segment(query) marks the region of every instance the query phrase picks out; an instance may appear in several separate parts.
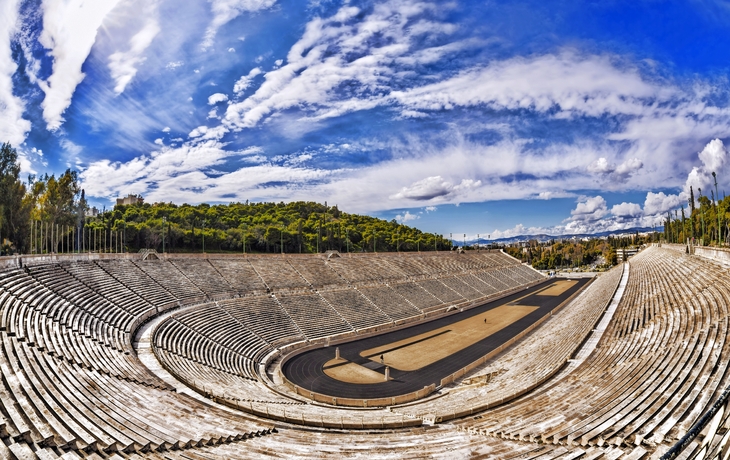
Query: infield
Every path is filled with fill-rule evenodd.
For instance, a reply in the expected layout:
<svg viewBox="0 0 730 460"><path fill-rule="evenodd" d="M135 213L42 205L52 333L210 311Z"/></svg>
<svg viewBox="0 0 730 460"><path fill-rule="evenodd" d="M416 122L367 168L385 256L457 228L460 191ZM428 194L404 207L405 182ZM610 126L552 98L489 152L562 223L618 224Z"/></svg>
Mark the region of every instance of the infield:
<svg viewBox="0 0 730 460"><path fill-rule="evenodd" d="M341 358L339 359L333 359L327 362L323 367L324 373L329 376L337 380L348 383L361 384L366 384L379 383L384 381L384 374L375 371L355 363L350 362Z"/></svg>
<svg viewBox="0 0 730 460"><path fill-rule="evenodd" d="M288 360L282 365L282 371L289 381L307 390L339 398L384 398L397 396L420 390L431 384L439 385L441 379L486 355L529 327L587 284L587 278L576 280L561 280L553 279L501 299L425 323L371 337L336 345L340 350L341 361L335 361L335 346L307 351ZM390 369L390 380L384 381L386 364ZM382 354L384 362L379 361Z"/></svg>
<svg viewBox="0 0 730 460"><path fill-rule="evenodd" d="M423 334L363 351L360 356L379 362L382 355L385 365L403 371L414 371L440 360L478 342L522 318L538 308L534 306L510 305L502 305L486 312L454 323Z"/></svg>

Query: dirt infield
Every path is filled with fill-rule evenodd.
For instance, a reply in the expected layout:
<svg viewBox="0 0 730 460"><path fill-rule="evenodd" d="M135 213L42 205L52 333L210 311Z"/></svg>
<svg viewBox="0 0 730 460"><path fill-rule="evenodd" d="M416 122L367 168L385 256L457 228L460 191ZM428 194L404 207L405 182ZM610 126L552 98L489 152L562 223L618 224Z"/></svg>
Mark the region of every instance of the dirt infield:
<svg viewBox="0 0 730 460"><path fill-rule="evenodd" d="M584 286L589 279L569 280L552 279L541 284L499 300L423 324L339 345L341 360L335 361L335 346L307 351L283 363L282 371L291 382L308 390L335 397L362 399L393 397L419 390L430 384L439 385L442 378L477 360L523 331ZM390 369L390 381L384 381L386 364Z"/></svg>
<svg viewBox="0 0 730 460"><path fill-rule="evenodd" d="M361 384L366 384L379 383L384 381L384 374L375 371L355 363L350 362L341 358L331 360L326 363L323 368L325 374L337 380L348 383Z"/></svg>
<svg viewBox="0 0 730 460"><path fill-rule="evenodd" d="M478 342L520 319L538 308L532 306L510 305L502 305L486 312L420 335L363 351L360 355L378 363L381 355L384 359L384 365L403 371L414 371L447 357L461 350Z"/></svg>

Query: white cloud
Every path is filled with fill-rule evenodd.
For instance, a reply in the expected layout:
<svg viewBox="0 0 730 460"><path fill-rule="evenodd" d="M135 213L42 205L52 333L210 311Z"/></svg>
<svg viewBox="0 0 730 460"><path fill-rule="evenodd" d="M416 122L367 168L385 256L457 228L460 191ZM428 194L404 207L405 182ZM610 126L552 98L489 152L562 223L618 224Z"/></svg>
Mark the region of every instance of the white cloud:
<svg viewBox="0 0 730 460"><path fill-rule="evenodd" d="M191 131L188 135L191 138L196 138L202 136L207 133L209 127L205 126L199 126Z"/></svg>
<svg viewBox="0 0 730 460"><path fill-rule="evenodd" d="M609 180L623 182L640 170L643 166L643 162L637 158L628 159L617 167L611 163L604 157L600 157L589 165L587 168L589 172L606 176Z"/></svg>
<svg viewBox="0 0 730 460"><path fill-rule="evenodd" d="M566 183L570 183L574 190L586 190L594 186L591 178L582 173L583 169L576 167L585 161L586 150L584 146L557 145L545 151L537 152L525 148L524 143L507 141L488 146L465 140L454 131L444 135L449 139L447 146L438 146L431 139L408 135L404 142L395 142L364 144L365 150L386 150L391 152L392 159L357 169L344 169L333 175L332 182L320 186L319 194L356 212L368 212L390 208L410 208L417 202L433 205L445 203L476 202L511 199L524 199L539 198L541 192L550 192L542 198L549 196L560 197L573 196L569 191L563 191ZM515 175L524 176L515 180Z"/></svg>
<svg viewBox="0 0 730 460"><path fill-rule="evenodd" d="M109 12L118 4L120 0L96 0L92 1L76 0L46 0L42 3L43 13L43 31L40 36L39 41L50 53L53 58L53 72L46 82L39 82L46 95L42 103L43 115L49 130L56 131L64 121L63 114L70 104L77 85L83 80L82 66L95 42L98 29Z"/></svg>
<svg viewBox="0 0 730 460"><path fill-rule="evenodd" d="M404 223L420 219L420 216L417 214L412 214L408 211L404 212L406 213L396 215L395 217L396 221L401 222L399 223Z"/></svg>
<svg viewBox="0 0 730 460"><path fill-rule="evenodd" d="M705 170L709 172L718 171L725 165L727 158L727 151L723 143L720 139L714 139L707 144L702 151L698 153L699 158L702 163Z"/></svg>
<svg viewBox="0 0 730 460"><path fill-rule="evenodd" d="M449 79L421 87L392 93L393 97L410 110L449 110L455 107L482 105L498 110L528 109L543 112L556 109L558 118L582 115L596 117L608 114L625 114L638 115L646 111L645 104L658 98L665 99L673 93L671 89L658 87L643 80L636 69L619 67L607 56L581 56L571 52L555 55L546 55L526 58L518 57L463 71Z"/></svg>
<svg viewBox="0 0 730 460"><path fill-rule="evenodd" d="M210 128L206 126L201 125L191 131L188 136L191 139L193 139L197 142L204 140L220 140L226 132L223 128L219 126Z"/></svg>
<svg viewBox="0 0 730 460"><path fill-rule="evenodd" d="M463 179L458 185L454 185L448 181L446 181L440 176L431 176L413 183L407 187L403 187L401 191L392 196L393 199L407 199L419 201L426 201L455 194L461 191L466 191L481 186L481 180Z"/></svg>
<svg viewBox="0 0 730 460"><path fill-rule="evenodd" d="M16 73L17 65L13 59L10 43L18 28L18 9L20 4L20 0L7 0L0 3L0 142L9 142L17 146L22 143L31 127L31 123L22 117L25 108L22 100L13 95L13 85L12 76Z"/></svg>
<svg viewBox="0 0 730 460"><path fill-rule="evenodd" d="M653 193L655 192L648 192L644 204L644 215L650 215L663 214L670 210L675 209L680 205L682 201L678 195L674 195L672 194L668 195L663 192Z"/></svg>
<svg viewBox="0 0 730 460"><path fill-rule="evenodd" d="M109 56L109 67L111 75L115 82L114 93L121 94L129 83L135 76L139 66L147 59L142 55L160 31L160 28L156 19L148 18L145 22L141 30L134 35L129 41L129 49L126 51L115 52ZM146 15L151 14L148 11Z"/></svg>
<svg viewBox="0 0 730 460"><path fill-rule="evenodd" d="M681 199L686 200L690 195L689 189L691 185L695 191L695 197L698 198L698 189L704 189L704 194L710 196L713 189L715 180L712 176L712 172L716 173L720 184L725 180L730 172L727 161L728 152L721 139L714 139L707 143L703 149L697 154L702 165L693 167L688 175L681 193Z"/></svg>
<svg viewBox="0 0 730 460"><path fill-rule="evenodd" d="M106 160L94 162L80 174L81 184L90 196L111 198L128 193L142 193L149 202L168 201L196 203L242 201L255 198L276 200L287 199L305 183L325 179L330 173L326 171L265 164L260 148L254 147L236 151L223 150L224 145L216 141L206 141L194 144L187 143L177 148L165 147L148 155L140 156L126 162L113 162ZM234 157L252 165L224 174L217 172L215 167ZM274 188L266 185L273 182L287 184Z"/></svg>
<svg viewBox="0 0 730 460"><path fill-rule="evenodd" d="M83 149L81 146L68 139L65 138L60 141L60 145L69 156L78 156L82 153Z"/></svg>
<svg viewBox="0 0 730 460"><path fill-rule="evenodd" d="M166 69L173 70L178 68L184 65L184 62L182 61L171 61L166 65Z"/></svg>
<svg viewBox="0 0 730 460"><path fill-rule="evenodd" d="M235 84L233 90L236 95L239 96L250 86L253 79L258 75L262 73L262 71L259 67L255 67L246 75L241 77Z"/></svg>
<svg viewBox="0 0 730 460"><path fill-rule="evenodd" d="M226 50L230 53L234 53L236 52L235 48L231 47L230 47Z"/></svg>
<svg viewBox="0 0 730 460"><path fill-rule="evenodd" d="M618 166L615 170L615 175L621 178L625 178L635 173L643 167L643 162L637 158L632 158L627 160L623 163Z"/></svg>
<svg viewBox="0 0 730 460"><path fill-rule="evenodd" d="M437 211L438 208L435 206L427 206L425 209L426 212L433 212Z"/></svg>
<svg viewBox="0 0 730 460"><path fill-rule="evenodd" d="M577 203L576 208L571 211L571 217L567 220L575 222L593 222L602 218L608 214L607 204L604 198L600 196L593 197L585 197Z"/></svg>
<svg viewBox="0 0 730 460"><path fill-rule="evenodd" d="M254 12L270 8L277 0L210 0L213 19L206 31L202 45L204 50L212 46L216 34L219 28L238 16L245 12Z"/></svg>
<svg viewBox="0 0 730 460"><path fill-rule="evenodd" d="M547 191L542 191L538 193L533 198L543 200L548 200L556 198L563 198L572 197L576 194L562 190L558 191L554 190L545 190Z"/></svg>
<svg viewBox="0 0 730 460"><path fill-rule="evenodd" d="M677 194L661 192L647 192L643 207L637 203L625 202L612 206L609 216L605 202L601 197L583 198L572 212L572 216L565 220L566 225L559 225L551 228L545 233L554 234L591 233L602 231L618 231L634 227L651 227L655 225L662 225L668 211L674 216L676 211L683 206L687 206L687 201L690 197L689 186L694 188L695 197L699 198L699 188L703 189L703 195L711 195L707 192L714 189L710 168L718 168L718 176L727 174L727 152L721 140L713 139L696 155L702 165L693 166L687 177L683 189ZM641 169L638 159L629 159L617 168L603 167L599 161L592 164L594 171L602 170L610 176L619 173L626 174L633 170ZM513 236L514 232L505 231Z"/></svg>
<svg viewBox="0 0 730 460"><path fill-rule="evenodd" d="M214 105L218 103L227 101L229 97L225 94L221 93L216 93L208 97L208 105Z"/></svg>
<svg viewBox="0 0 730 460"><path fill-rule="evenodd" d="M163 131L161 132L168 133L171 131L171 128L168 126L167 126L161 130Z"/></svg>
<svg viewBox="0 0 730 460"><path fill-rule="evenodd" d="M601 174L613 172L615 168L613 165L609 164L605 157L600 157L588 166L588 171L594 173L601 173Z"/></svg>
<svg viewBox="0 0 730 460"><path fill-rule="evenodd" d="M160 146L164 144L163 140L160 138L156 138L154 142L156 145L160 145Z"/></svg>
<svg viewBox="0 0 730 460"><path fill-rule="evenodd" d="M330 18L315 18L308 23L302 37L291 47L284 65L266 73L264 82L255 93L244 100L229 106L225 119L229 129L251 128L274 112L298 107L311 115L311 121L315 121L391 103L387 96L391 84L409 74L394 68L394 60L406 56L414 58L406 65L415 66L422 62L412 56L418 30L411 30L412 22L425 12L440 8L435 4L409 0L405 1L388 1L374 5L372 11L365 13L359 8L346 5ZM349 98L342 99L335 90L345 84L351 89ZM434 28L433 37L443 32L438 28ZM447 54L449 50L442 50L440 56ZM373 42L383 43L379 46L373 46Z"/></svg>
<svg viewBox="0 0 730 460"><path fill-rule="evenodd" d="M441 176L433 176L418 181L407 187L403 187L401 191L393 196L395 198L406 198L416 200L429 200L448 195L453 191L453 185L446 181L445 182Z"/></svg>
<svg viewBox="0 0 730 460"><path fill-rule="evenodd" d="M387 1L365 11L347 4L331 18L316 18L310 21L299 41L292 46L283 65L266 73L263 82L253 94L228 106L223 122L227 129L239 130L251 127L293 108L301 115L286 115L287 125L314 123L350 112L382 107L394 107L402 117L427 117L434 111L479 106L502 111L529 110L551 118L576 119L580 117L619 117L614 131L594 137L593 151L569 165L597 174L600 188L615 189L662 181L663 185L678 186L682 181L672 171L675 163L665 161L667 152L678 158L683 148L706 135L730 135L730 110L711 106L692 89L683 89L642 74L638 68L612 55L587 55L568 50L552 54L497 60L453 74L432 74L428 80L437 82L414 87L412 66L443 59L456 50L475 44L455 42L453 46L414 49L416 35L422 29L448 35L454 28L447 24L429 22L419 16L435 5L413 1L401 2ZM238 95L252 83L245 75L233 91ZM626 149L608 141L616 140L630 140ZM373 45L372 36L383 37L384 46ZM288 134L306 132L306 128L286 130ZM657 127L658 120L667 120L667 128ZM682 129L670 129L669 122L679 123ZM393 87L406 89L392 92ZM420 29L414 24L427 24Z"/></svg>
<svg viewBox="0 0 730 460"><path fill-rule="evenodd" d="M623 203L615 205L611 208L611 214L618 217L637 217L642 215L642 209L639 204L627 202L623 202Z"/></svg>
<svg viewBox="0 0 730 460"><path fill-rule="evenodd" d="M18 156L18 160L23 174L36 174L39 172L35 169L34 164L39 164L47 167L47 162L44 161L43 157L44 155L42 150L34 147L29 149L25 148L21 145L16 149Z"/></svg>
<svg viewBox="0 0 730 460"><path fill-rule="evenodd" d="M493 240L504 238L509 238L524 235L531 235L544 234L553 235L562 234L565 229L563 226L547 227L539 227L537 226L527 227L520 223L513 227L505 230L500 230L496 229L486 236L490 239ZM483 237L486 235L480 235Z"/></svg>

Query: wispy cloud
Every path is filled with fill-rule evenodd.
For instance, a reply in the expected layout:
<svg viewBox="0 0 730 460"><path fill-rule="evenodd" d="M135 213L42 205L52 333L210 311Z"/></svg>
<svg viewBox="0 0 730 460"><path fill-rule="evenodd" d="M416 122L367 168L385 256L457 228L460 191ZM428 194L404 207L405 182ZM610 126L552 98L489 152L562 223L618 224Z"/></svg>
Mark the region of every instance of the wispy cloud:
<svg viewBox="0 0 730 460"><path fill-rule="evenodd" d="M164 147L147 155L138 157L126 162L97 161L88 166L80 175L84 187L89 195L111 198L129 193L142 193L150 201L182 201L194 203L245 200L255 196L261 199L281 199L312 182L320 180L329 175L327 171L289 166L281 166L268 163L257 146L237 151L224 150L224 144L211 140L195 143L187 143L177 148ZM228 173L220 173L214 168L233 158L243 161L245 166Z"/></svg>
<svg viewBox="0 0 730 460"><path fill-rule="evenodd" d="M111 75L115 82L114 93L121 94L136 74L139 66L146 60L143 54L150 45L155 37L159 34L160 28L157 20L149 17L149 16L155 12L147 11L145 15L147 18L143 26L129 41L129 48L125 51L115 52L109 56L109 67ZM156 5L155 1L148 4L147 9L151 9Z"/></svg>
<svg viewBox="0 0 730 460"><path fill-rule="evenodd" d="M22 143L31 127L30 121L23 118L24 102L13 94L13 84L12 77L18 67L13 59L10 45L13 38L19 29L18 18L18 9L20 5L20 0L8 0L0 3L0 142L10 142L16 145Z"/></svg>
<svg viewBox="0 0 730 460"><path fill-rule="evenodd" d="M30 121L23 118L24 102L13 94L13 82L12 78L17 68L11 52L10 45L11 40L18 30L18 9L20 5L20 0L10 0L0 3L0 142L10 142L16 145L24 141L26 135L30 129Z"/></svg>
<svg viewBox="0 0 730 460"><path fill-rule="evenodd" d="M665 100L675 93L674 89L655 85L643 79L636 68L624 66L620 67L607 56L585 56L567 51L559 54L550 54L534 57L517 57L462 71L458 75L440 82L403 91L393 92L392 97L411 110L447 110L457 107L484 105L497 110L511 110L526 109L541 112L555 111L557 117L584 116L598 117L607 114L629 114L638 115L646 112L655 100Z"/></svg>
<svg viewBox="0 0 730 460"><path fill-rule="evenodd" d="M542 229L546 233L555 235L560 234L591 233L610 230L615 231L636 227L650 227L654 225L662 225L667 213L672 214L683 206L687 207L690 196L689 187L694 186L695 198L699 197L699 188L704 188L706 195L714 180L711 173L724 174L730 173L727 168L728 152L721 140L715 139L708 143L702 151L698 152L695 161L699 160L700 166L694 166L687 176L687 180L683 189L678 194L648 191L642 207L639 203L625 202L614 205L609 209L603 196L584 196L579 199L569 218L565 219L562 225ZM496 233L503 236L514 236L521 233L511 230ZM520 232L525 231L524 227L519 226Z"/></svg>
<svg viewBox="0 0 730 460"><path fill-rule="evenodd" d="M390 86L400 79L407 78L408 73L394 67L394 61L401 59L399 66L415 66L433 61L453 51L454 47L427 47L431 51L415 50L416 40L427 29L418 26L423 15L438 8L436 4L411 0L407 1L387 1L374 5L371 12L352 6L345 6L329 18L315 18L309 22L301 39L291 47L284 65L265 74L265 81L254 94L242 101L229 106L224 120L231 129L240 129L253 127L273 113L297 107L304 112L302 116L317 120L335 117L349 112L369 109L386 103ZM428 31L434 36L451 33L454 26L432 24Z"/></svg>
<svg viewBox="0 0 730 460"><path fill-rule="evenodd" d="M213 19L206 31L202 45L204 50L212 46L218 29L238 16L246 12L255 12L270 8L275 4L276 0L209 0L213 15Z"/></svg>
<svg viewBox="0 0 730 460"><path fill-rule="evenodd" d="M63 114L70 104L76 88L83 79L82 65L87 58L96 39L97 32L107 14L118 4L120 0L96 0L91 2L80 0L45 0L43 4L43 30L39 41L50 53L53 58L53 72L47 80L40 85L46 94L42 104L43 116L50 131L58 130L64 121Z"/></svg>

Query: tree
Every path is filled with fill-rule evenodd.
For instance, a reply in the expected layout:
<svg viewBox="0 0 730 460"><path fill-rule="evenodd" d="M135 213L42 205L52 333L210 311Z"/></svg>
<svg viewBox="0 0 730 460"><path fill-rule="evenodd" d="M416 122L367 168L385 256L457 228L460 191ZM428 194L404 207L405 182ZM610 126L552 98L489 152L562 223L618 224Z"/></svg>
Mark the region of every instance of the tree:
<svg viewBox="0 0 730 460"><path fill-rule="evenodd" d="M447 247L447 241L436 235L426 234L415 228L367 216L345 213L334 207L328 208L321 204L312 202L292 202L288 203L235 203L211 206L206 204L197 205L165 203L122 205L88 220L87 227L104 225L107 229L119 231L126 227L126 243L131 251L156 243L153 239L148 239L147 233L158 226L163 217L167 218L166 247L188 250L202 247L202 223L205 218L205 235L206 251L242 252L244 240L246 245L245 252L281 252L283 242L284 252L313 252L329 249L356 252L373 250L373 234L377 234L377 251L396 251L396 244L400 244L400 250L412 251Z"/></svg>
<svg viewBox="0 0 730 460"><path fill-rule="evenodd" d="M692 186L690 186L690 195L689 202L690 214L689 216L691 233L691 237L694 241L695 235L695 225L694 221L695 209L695 200Z"/></svg>
<svg viewBox="0 0 730 460"><path fill-rule="evenodd" d="M56 251L61 241L73 231L73 227L77 224L79 212L85 212L86 205L85 200L77 203L76 198L81 191L78 182L77 172L67 169L64 174L56 178L54 174L50 176L46 175L41 179L32 184L31 193L33 208L32 219L38 222L38 226L46 230L43 234L43 241L39 241L40 247L46 247L52 252Z"/></svg>
<svg viewBox="0 0 730 460"><path fill-rule="evenodd" d="M29 220L32 202L26 198L27 187L19 180L20 168L17 152L9 143L3 143L0 147L0 242L4 242L5 251L19 251L24 252L28 250L29 236Z"/></svg>

